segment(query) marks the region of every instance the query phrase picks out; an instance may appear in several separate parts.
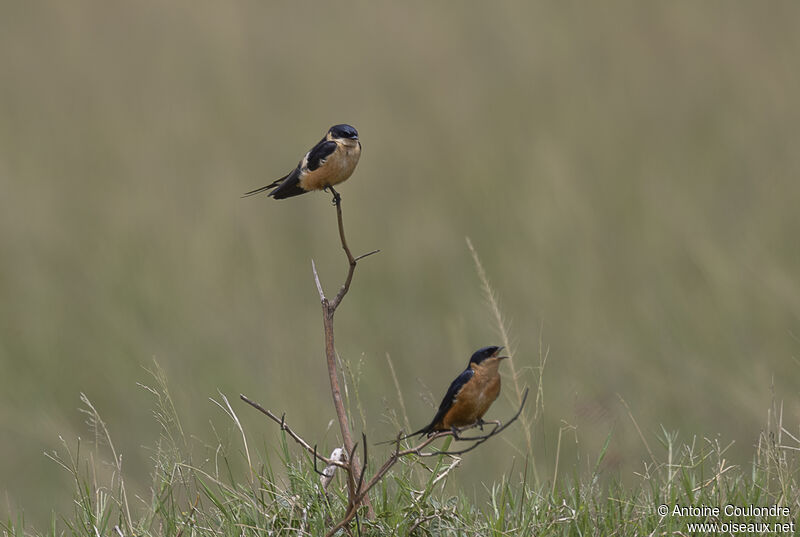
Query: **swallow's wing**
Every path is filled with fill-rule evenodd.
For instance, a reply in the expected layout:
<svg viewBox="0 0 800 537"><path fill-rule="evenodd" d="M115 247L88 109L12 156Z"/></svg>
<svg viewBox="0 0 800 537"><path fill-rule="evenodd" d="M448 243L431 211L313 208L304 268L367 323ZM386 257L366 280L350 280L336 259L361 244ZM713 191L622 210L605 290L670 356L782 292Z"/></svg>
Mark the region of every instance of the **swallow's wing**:
<svg viewBox="0 0 800 537"><path fill-rule="evenodd" d="M268 194L276 199L282 199L302 194L306 192L300 185L300 178L304 173L318 169L335 150L337 146L336 142L328 141L323 138L304 157L298 165L293 171L268 185L246 193L242 197L250 196L275 188Z"/></svg>
<svg viewBox="0 0 800 537"><path fill-rule="evenodd" d="M313 171L319 168L332 153L336 150L337 146L336 142L330 141L323 139L310 150L304 158L303 167L310 171Z"/></svg>
<svg viewBox="0 0 800 537"><path fill-rule="evenodd" d="M323 139L310 150L304 157L293 172L282 179L276 189L269 194L276 199L282 199L302 194L308 191L302 186L302 180L304 175L317 169L325 163L325 159L331 155L335 150L337 146L336 142L328 141Z"/></svg>
<svg viewBox="0 0 800 537"><path fill-rule="evenodd" d="M301 166L299 165L291 173L272 184L278 186L268 195L276 199L283 199L305 193L307 191L300 187L299 182L301 174Z"/></svg>
<svg viewBox="0 0 800 537"><path fill-rule="evenodd" d="M462 388L474 375L474 370L470 368L462 372L450 385L441 403L437 412L428 428L428 432L440 422L448 411L452 406Z"/></svg>

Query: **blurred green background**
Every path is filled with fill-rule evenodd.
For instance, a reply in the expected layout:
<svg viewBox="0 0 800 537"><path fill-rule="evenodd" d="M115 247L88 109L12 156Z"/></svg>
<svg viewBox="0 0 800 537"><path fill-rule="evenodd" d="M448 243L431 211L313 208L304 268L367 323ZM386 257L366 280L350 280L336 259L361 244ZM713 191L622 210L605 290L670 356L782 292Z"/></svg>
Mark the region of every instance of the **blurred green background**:
<svg viewBox="0 0 800 537"><path fill-rule="evenodd" d="M385 356L394 360L412 426L425 425L445 388L476 348L499 340L464 238L471 237L501 300L516 345L515 364L519 369L539 364L539 341L550 350L544 376L544 417L535 426L536 465L543 481L552 475L559 426L575 425L577 434L562 442L561 472L585 471L613 429L604 474L627 480L649 457L617 395L628 403L652 446L662 424L688 441L694 436L735 440L729 462L747 465L773 397L785 401L784 423L797 429L800 345L800 69L800 7L795 3L463 3L71 2L1 2L0 7L0 489L4 496L0 514L21 508L39 526L72 498L68 475L41 454L88 432L77 407L84 391L103 414L125 460L128 487L147 490L150 447L158 436L150 397L135 382L147 382L154 357L164 368L187 431L211 443L211 421L224 430L231 425L207 397L245 393L288 417L306 437L331 447L337 438L323 358L321 314L309 264L315 259L328 292L334 292L346 273L328 195L314 194L281 202L239 196L288 172L333 123L350 122L360 130L364 153L355 174L341 189L350 244L356 254L379 247L383 252L363 262L336 318L338 351L360 374L359 392L371 441L391 437L394 428L385 414L399 405ZM465 459L454 483L476 490L511 468L525 444L518 428ZM276 428L239 403L235 406L254 442L275 443ZM507 417L513 405L502 397L487 417Z"/></svg>

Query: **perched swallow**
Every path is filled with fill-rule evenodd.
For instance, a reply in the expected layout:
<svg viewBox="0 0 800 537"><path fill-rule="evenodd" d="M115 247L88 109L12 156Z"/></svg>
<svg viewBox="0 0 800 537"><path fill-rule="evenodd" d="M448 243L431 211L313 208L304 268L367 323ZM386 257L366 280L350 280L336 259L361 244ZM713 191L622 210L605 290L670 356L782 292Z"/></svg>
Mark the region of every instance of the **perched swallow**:
<svg viewBox="0 0 800 537"><path fill-rule="evenodd" d="M482 418L491 405L498 397L502 385L498 369L500 361L508 356L498 356L503 347L489 346L475 351L471 357L467 367L450 385L432 421L426 426L406 436L405 438L417 435L431 435L437 432L451 430L457 436L457 429L476 424L483 424Z"/></svg>
<svg viewBox="0 0 800 537"><path fill-rule="evenodd" d="M334 201L338 202L339 196L333 187L349 178L353 172L360 157L361 146L356 128L346 124L331 126L323 139L308 151L293 171L268 185L246 193L242 197L254 195L272 189L268 195L276 199L283 199L299 195L314 190L326 190L330 188L334 194Z"/></svg>

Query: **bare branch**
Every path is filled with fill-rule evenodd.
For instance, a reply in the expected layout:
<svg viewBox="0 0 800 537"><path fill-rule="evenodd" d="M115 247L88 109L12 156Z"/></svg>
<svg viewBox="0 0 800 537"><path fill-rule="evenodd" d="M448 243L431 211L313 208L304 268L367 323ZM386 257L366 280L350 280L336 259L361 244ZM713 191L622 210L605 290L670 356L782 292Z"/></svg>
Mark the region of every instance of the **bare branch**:
<svg viewBox="0 0 800 537"><path fill-rule="evenodd" d="M358 482L355 489L356 493L356 497L359 494L363 483L364 476L366 469L368 459L367 446L367 441L365 433L362 432L363 452L363 459L364 459L359 475Z"/></svg>
<svg viewBox="0 0 800 537"><path fill-rule="evenodd" d="M350 508L344 518L340 521L330 530L326 533L326 537L331 537L337 533L341 529L347 525L357 514L357 510Z"/></svg>
<svg viewBox="0 0 800 537"><path fill-rule="evenodd" d="M365 496L384 476L393 465L401 458L412 454L421 457L430 457L442 455L457 456L472 450L490 438L497 435L518 419L524 407L528 393L528 387L523 392L522 402L516 413L504 424L497 422L494 428L485 435L470 437L456 437L457 440L474 442L471 446L462 450L448 451L434 451L426 452L422 450L439 438L450 436L454 436L452 431L442 431L428 437L416 446L400 451L400 442L404 439L402 430L399 432L395 441L395 450L367 483L359 493L358 498Z"/></svg>
<svg viewBox="0 0 800 537"><path fill-rule="evenodd" d="M362 254L354 258L354 261L357 261L372 255L378 253L382 250L378 249Z"/></svg>
<svg viewBox="0 0 800 537"><path fill-rule="evenodd" d="M351 284L357 261L353 256L350 250L345 237L340 199L336 199L335 203L336 207L338 227L342 247L348 260L349 266L348 272L344 283L335 297L330 303L331 313L337 308L347 293Z"/></svg>
<svg viewBox="0 0 800 537"><path fill-rule="evenodd" d="M447 451L438 451L433 453L433 455L449 455L453 456L457 455L461 455L474 449L492 437L500 433L515 421L518 419L524 407L528 394L528 388L526 387L523 393L521 403L516 413L504 424L497 423L493 429L484 435L469 437L460 437L455 439L460 440L473 442L473 444L467 448L461 450Z"/></svg>
<svg viewBox="0 0 800 537"><path fill-rule="evenodd" d="M315 264L313 258L311 261L314 278L315 282L320 298L320 300L324 303L326 300L324 293Z"/></svg>
<svg viewBox="0 0 800 537"><path fill-rule="evenodd" d="M346 279L339 291L331 301L325 297L315 265L311 262L317 288L320 295L323 314L323 324L326 360L331 388L331 393L345 451L350 456L347 462L348 468L348 510L352 511L349 521L362 503L366 504L369 518L374 518L374 511L368 499L358 494L356 482L361 478L359 470L361 464L355 452L355 445L353 441L348 417L344 405L339 384L336 352L335 348L333 319L336 310L348 291L353 278L357 260L352 254L346 240L344 229L341 204L341 198L335 190L331 187L334 197L340 241L347 258L349 267Z"/></svg>
<svg viewBox="0 0 800 537"><path fill-rule="evenodd" d="M324 471L319 471L317 467L317 463L318 459L317 454L317 444L315 444L313 450L314 448L313 458L312 456L313 462L313 466L314 472L321 476L325 476L326 475ZM341 448L337 448L335 449L339 449ZM334 458L333 456L330 458ZM326 469L327 471L327 466Z"/></svg>
<svg viewBox="0 0 800 537"><path fill-rule="evenodd" d="M500 433L518 419L524 407L528 395L529 389L526 387L522 395L522 399L519 407L516 413L503 424L501 421L485 422L482 424L492 423L494 426L487 434L467 437L456 435L451 431L441 431L431 436L425 441L417 446L408 449L404 451L399 451L399 446L400 442L408 437L403 435L403 431L399 431L396 439L391 441L381 442L381 444L386 443L396 444L398 448L395 452L400 454L415 453L421 456L425 457L441 455L458 455L470 451L490 438ZM428 445L431 441L446 436L454 436L454 439L460 441L475 442L476 444L463 451L436 451L425 453L421 452L422 448ZM475 424L463 430L476 428L479 424Z"/></svg>
<svg viewBox="0 0 800 537"><path fill-rule="evenodd" d="M344 517L326 534L330 537L353 520L362 504L367 504L367 494L402 457L412 455L427 457L446 455L455 457L472 450L490 438L497 435L517 420L521 413L528 396L528 391L526 387L519 409L504 425L496 421L493 428L487 434L468 437L456 437L457 440L472 442L472 445L462 450L446 451L423 451L430 444L440 438L454 435L452 431L442 431L428 437L417 445L403 450L400 449L400 443L404 438L401 430L396 437L394 451L369 480L364 484L368 456L366 435L362 433L363 451L363 463L356 475L355 471L356 459L355 454L358 444L354 443L349 451L343 451L349 455L347 461L342 462L338 456L324 457L317 452L316 446L312 447L285 424L285 415L280 418L241 394L240 398L273 420L297 442L317 460L324 462L328 467L322 472L324 481L334 467L344 468L348 473L348 488L353 496L349 495L348 508ZM332 470L329 475L332 479Z"/></svg>
<svg viewBox="0 0 800 537"><path fill-rule="evenodd" d="M274 421L280 426L281 430L285 431L300 445L310 454L324 463L329 466L332 465L344 468L349 471L349 464L324 457L317 452L315 447L310 446L307 442L293 431L285 422L285 414L280 418L268 410L264 408L259 404L251 400L244 395L240 393L240 399L255 408Z"/></svg>
<svg viewBox="0 0 800 537"><path fill-rule="evenodd" d="M366 435L362 432L363 452L363 464L357 456L358 443L353 441L349 420L341 393L334 336L334 317L336 310L348 292L352 282L357 262L380 251L376 250L354 257L345 237L340 195L330 186L333 193L340 241L348 262L346 279L333 299L326 298L315 263L312 258L312 272L322 306L325 352L333 402L340 428L343 446L334 451L329 458L317 453L317 445L312 446L292 430L285 422L285 415L280 418L243 395L239 397L274 421L311 455L314 465L314 470L322 475L323 489L330 483L336 468L344 468L347 472L348 503L345 515L326 535L331 537L356 518L361 507L366 507L368 518L374 518L375 514L368 496L369 492L402 457L410 456L427 457L446 455L455 459L446 471L451 471L460 460L457 456L472 450L503 431L521 415L528 395L526 387L517 412L504 424L498 422L485 434L466 437L458 437L458 432L448 431L439 432L424 439L413 447L401 449L401 441L406 440L400 431L393 443L394 449L387 459L369 479L365 478L368 459L368 449ZM433 441L451 434L455 439L471 444L464 449L451 451L426 451ZM317 461L324 462L327 466L321 473L317 468Z"/></svg>

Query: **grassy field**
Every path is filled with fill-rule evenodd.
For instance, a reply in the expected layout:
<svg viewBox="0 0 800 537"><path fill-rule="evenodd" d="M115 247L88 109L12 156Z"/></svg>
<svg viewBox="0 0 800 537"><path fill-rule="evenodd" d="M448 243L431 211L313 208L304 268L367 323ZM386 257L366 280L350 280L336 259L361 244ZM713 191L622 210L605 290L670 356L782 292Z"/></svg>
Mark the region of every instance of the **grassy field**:
<svg viewBox="0 0 800 537"><path fill-rule="evenodd" d="M727 459L730 446L709 438L680 444L677 434L662 430L655 452L645 440L649 457L631 485L601 479L601 469L611 441L611 434L584 475L558 475L559 436L556 472L549 483L538 483L527 460L484 485L485 502L476 504L471 494L448 485L467 458L481 457L480 451L463 456L406 456L370 493L375 516L368 516L365 508L350 526L352 535L453 535L533 536L734 534L761 535L796 534L800 519L797 515L800 440L782 427L783 409L774 407L747 469L731 464ZM319 472L306 452L299 453L288 434L271 446L253 444L229 400L222 393L212 401L227 414L238 432L228 438L218 438L216 444L198 444L187 435L174 404L162 369L154 367L152 382L144 388L153 396L152 407L161 434L152 450L151 488L145 495L132 496L127 485L121 455L116 449L109 428L92 402L82 396L82 409L95 436L94 442L67 442L48 456L72 478L73 510L54 516L46 532L29 529L23 516L0 523L4 536L13 537L28 535L93 535L192 536L327 535L344 514L347 506L346 485L340 471L326 490L320 483ZM374 447L364 451L368 481L388 455L384 452L376 456ZM460 449L447 437L439 448ZM754 507L764 510L753 516Z"/></svg>
<svg viewBox="0 0 800 537"><path fill-rule="evenodd" d="M309 265L313 257L328 291L339 285L346 269L335 235L335 212L324 194L290 200L240 199L240 194L286 173L331 124L348 121L359 129L364 150L357 172L341 189L350 244L356 252L382 249L360 265L352 289L337 315L337 348L350 370L356 428L375 440L391 437L402 413L386 355L394 365L411 427L425 424L443 391L474 349L501 340L465 237L470 237L501 304L521 385L536 386L544 356L542 403L528 439L523 426L462 462L431 501L458 496L480 509L531 460L529 490L541 497L556 470L580 483L620 484L644 510L654 498L634 495L645 462L665 460L656 438L679 430L677 445L734 442L723 456L744 478L758 456L769 410L782 402L785 429L800 437L800 242L800 78L797 4L663 3L573 4L372 4L295 6L254 2L50 2L0 3L0 465L1 519L23 513L28 525L47 528L53 511L69 513L73 496L70 476L42 454L88 437L79 394L84 393L102 414L124 462L128 498L148 498L160 427L153 421L148 369L157 361L166 372L175 407L198 444L213 446L230 435L231 421L207 398L245 393L291 420L327 449L338 443L323 362L320 308ZM237 408L251 441L283 476L279 433L241 404ZM516 400L509 376L489 418L510 415ZM569 492L570 480L559 482L554 502Z"/></svg>

